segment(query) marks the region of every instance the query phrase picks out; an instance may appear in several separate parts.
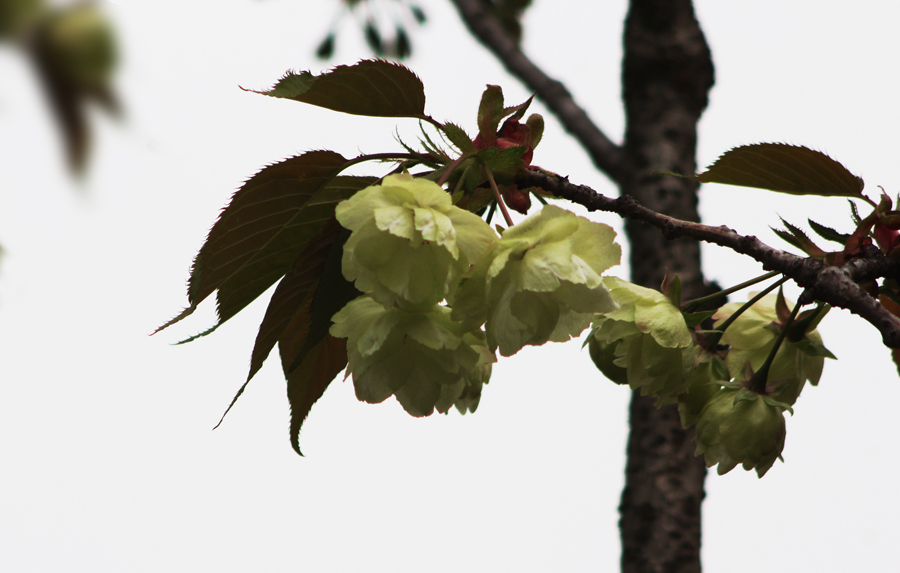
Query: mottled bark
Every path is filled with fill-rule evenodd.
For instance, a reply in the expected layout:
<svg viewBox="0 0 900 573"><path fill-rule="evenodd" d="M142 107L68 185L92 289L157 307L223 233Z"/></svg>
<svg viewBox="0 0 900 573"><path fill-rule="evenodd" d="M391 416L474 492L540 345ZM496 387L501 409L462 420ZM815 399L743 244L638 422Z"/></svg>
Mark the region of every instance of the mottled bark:
<svg viewBox="0 0 900 573"><path fill-rule="evenodd" d="M652 174L656 170L695 173L697 124L713 82L713 69L709 50L689 0L632 0L625 26L622 85L626 114L625 154L627 166L619 183L622 194L632 196L650 209L686 221L699 221L697 210L697 182ZM652 400L634 393L630 409L630 434L627 449L626 485L621 500L622 571L626 573L665 572L692 573L700 571L701 506L706 469L702 459L695 456L690 432L682 429L675 406L655 407ZM685 298L693 298L707 291L700 265L699 243L693 239L667 240L658 228L630 219L626 221L626 231L631 247L632 282L649 287L658 287L667 271L681 276Z"/></svg>
<svg viewBox="0 0 900 573"><path fill-rule="evenodd" d="M596 166L620 185L621 194L633 196L650 209L683 220L698 221L696 182L652 175L655 169L695 173L696 125L707 103L707 94L714 79L709 50L695 17L690 0L632 0L626 22L623 71L623 95L626 111L626 132L623 146L615 145L594 125L565 88L538 69L485 10L485 0L453 0L470 31L518 78L527 84L589 152ZM694 457L691 435L681 428L675 407L654 408L652 401L635 395L631 404L626 487L621 501L622 570L626 572L700 572L700 512L706 468L701 458ZM699 244L695 239L666 240L661 231L645 223L628 220L625 230L631 245L632 281L658 288L666 271L680 275L687 299L708 291L701 272Z"/></svg>

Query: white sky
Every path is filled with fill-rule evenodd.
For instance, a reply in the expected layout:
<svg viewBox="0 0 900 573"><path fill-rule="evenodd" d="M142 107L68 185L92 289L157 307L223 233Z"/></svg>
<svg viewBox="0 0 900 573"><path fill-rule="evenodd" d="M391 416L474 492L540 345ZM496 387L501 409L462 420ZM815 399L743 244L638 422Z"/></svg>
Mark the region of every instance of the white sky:
<svg viewBox="0 0 900 573"><path fill-rule="evenodd" d="M498 364L476 415L411 419L394 400L375 406L357 403L350 383L335 382L313 409L300 437L305 459L294 455L288 441L289 410L277 356L260 372L218 431L211 430L245 377L251 349L268 294L213 335L182 347L169 345L213 323L212 300L189 321L150 339L147 334L184 307L188 266L220 209L239 185L263 165L311 149L330 148L347 155L396 149L394 127L413 142L415 123L353 117L243 92L237 87L267 88L288 68L326 69L312 54L334 14L333 1L120 0L106 3L124 46L118 86L128 113L122 124L100 117L90 174L83 185L73 184L61 168L64 157L32 73L17 54L0 49L0 241L6 251L0 270L0 558L3 571L614 571L619 565L617 509L623 478L628 392L600 378L578 342L527 350ZM833 311L819 329L839 361L829 361L819 388L807 388L789 420L784 458L761 480L739 469L707 479L703 555L706 571L887 571L900 559L896 458L900 380L875 330L845 311ZM897 194L900 178L896 173L898 9L880 1L697 0L697 11L713 50L718 80L701 125L700 161L704 166L733 145L779 140L822 149L875 187ZM619 94L620 37L626 2L536 1L526 21L525 49L568 87L615 140L623 123ZM500 84L512 104L529 96L464 30L446 1L422 0L430 23L413 31L415 56L407 62L426 83L427 112L475 130L475 111L485 83ZM777 214L802 227L807 217L846 231L851 227L845 200L803 199L723 186L706 186L702 192L703 219L779 244L767 226L778 224ZM549 126L534 162L612 195L615 191L545 113ZM759 274L755 263L715 247L704 250L707 276L727 286ZM354 24L346 20L334 64L369 56ZM619 226L614 216L594 217Z"/></svg>

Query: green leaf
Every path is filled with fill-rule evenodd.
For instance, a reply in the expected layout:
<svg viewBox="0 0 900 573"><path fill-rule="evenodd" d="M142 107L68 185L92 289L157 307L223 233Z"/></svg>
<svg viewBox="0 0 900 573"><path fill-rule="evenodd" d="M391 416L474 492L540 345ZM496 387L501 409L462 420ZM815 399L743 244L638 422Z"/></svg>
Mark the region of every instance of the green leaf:
<svg viewBox="0 0 900 573"><path fill-rule="evenodd" d="M854 224L858 226L862 223L862 219L860 215L857 207L855 203L848 199L848 202L850 206L851 212L851 219L853 220Z"/></svg>
<svg viewBox="0 0 900 573"><path fill-rule="evenodd" d="M453 145L457 147L463 153L471 153L476 151L476 148L473 142L466 132L460 127L452 123L446 123L441 128L443 132Z"/></svg>
<svg viewBox="0 0 900 573"><path fill-rule="evenodd" d="M528 143L533 149L536 148L541 141L544 129L544 121L541 115L537 114L533 114L526 120L526 124L530 129L531 131Z"/></svg>
<svg viewBox="0 0 900 573"><path fill-rule="evenodd" d="M487 147L492 147L496 145L496 134L500 122L503 116L503 97L502 90L499 86L493 85L487 85L480 102L477 122L479 129L479 133L482 139L482 144Z"/></svg>
<svg viewBox="0 0 900 573"><path fill-rule="evenodd" d="M815 258L822 258L826 255L825 251L812 242L806 234L800 229L781 218L782 222L794 240L793 241L786 239L782 233L776 232L780 237L785 238L788 242L804 251L808 255Z"/></svg>
<svg viewBox="0 0 900 573"><path fill-rule="evenodd" d="M808 222L813 231L815 232L824 239L844 245L845 245L852 235L840 233L829 227L820 224L808 218Z"/></svg>
<svg viewBox="0 0 900 573"><path fill-rule="evenodd" d="M708 318L712 317L718 310L709 310L711 311L706 311L690 313L682 313L684 317L685 322L688 328L692 328L698 325Z"/></svg>
<svg viewBox="0 0 900 573"><path fill-rule="evenodd" d="M326 335L317 345L313 347L298 367L286 375L287 381L287 392L291 408L290 437L292 448L302 456L299 446L299 434L301 427L313 405L323 394L330 383L347 365L346 339L338 338Z"/></svg>
<svg viewBox="0 0 900 573"><path fill-rule="evenodd" d="M520 105L503 108L502 117L511 116L509 118L517 121L522 118L535 97L533 95Z"/></svg>
<svg viewBox="0 0 900 573"><path fill-rule="evenodd" d="M820 152L805 147L776 143L763 143L738 147L726 152L703 173L689 178L705 183L718 183L742 186L800 195L860 197L864 184L862 179L849 172L843 165Z"/></svg>
<svg viewBox="0 0 900 573"><path fill-rule="evenodd" d="M514 169L521 164L521 159L527 149L525 146L518 146L504 149L498 149L494 147L488 147L479 151L478 158L494 171L504 171Z"/></svg>
<svg viewBox="0 0 900 573"><path fill-rule="evenodd" d="M351 66L338 66L330 71L318 76L306 71L298 73L289 72L271 89L266 91L246 90L273 97L289 99L349 114L380 117L405 117L424 118L425 94L422 82L412 71L400 64L379 60L365 60Z"/></svg>

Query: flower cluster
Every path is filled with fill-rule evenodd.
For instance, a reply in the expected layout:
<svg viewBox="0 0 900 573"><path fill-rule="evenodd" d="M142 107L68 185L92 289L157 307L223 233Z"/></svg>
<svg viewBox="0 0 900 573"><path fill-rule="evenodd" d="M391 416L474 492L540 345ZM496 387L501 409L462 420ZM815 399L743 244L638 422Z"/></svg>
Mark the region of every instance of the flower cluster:
<svg viewBox="0 0 900 573"><path fill-rule="evenodd" d="M644 394L657 397L657 405L677 402L682 425L687 428L695 424L696 455L704 455L708 466L718 465L717 472L722 475L740 464L747 470L754 469L761 478L780 457L785 441L784 412L791 409L806 382L816 385L821 375L825 356L834 358L824 347L815 327L825 314L818 308L794 319L791 306L780 293L762 297L753 304L733 303L724 305L713 316L716 329L727 327L723 333L702 333L690 328L681 309L662 293L609 276L604 281L619 309L596 316L588 343L592 359L603 374L614 382L628 385Z"/></svg>
<svg viewBox="0 0 900 573"><path fill-rule="evenodd" d="M445 414L454 403L461 412L476 410L483 383L488 382L494 357L485 345L483 332L477 328L463 329L459 323L450 319L450 309L439 303L449 295L461 275L497 240L491 228L476 215L453 206L449 195L434 183L405 173L386 177L381 185L367 187L336 207L337 221L352 232L343 249L342 272L364 295L349 303L333 317L332 336L348 338L348 364L358 399L377 404L394 395L407 412L415 416L429 416L435 409Z"/></svg>
<svg viewBox="0 0 900 573"><path fill-rule="evenodd" d="M454 318L469 326L485 325L488 344L492 350L499 348L502 356L511 356L527 345L541 345L549 341L566 341L584 331L590 324L594 313L614 311L616 306L600 274L620 261L620 247L613 242L616 233L608 226L590 221L565 210L548 205L539 212L504 232L502 238L492 246L462 280L452 300Z"/></svg>
<svg viewBox="0 0 900 573"><path fill-rule="evenodd" d="M367 187L336 207L338 222L352 232L343 249L342 272L364 295L346 305L332 319L331 335L347 339L349 369L358 399L376 404L393 395L411 415L423 416L455 406L462 412L476 410L484 383L488 382L497 349L506 357L526 346L567 340L589 327L594 314L618 309L600 274L619 262L621 250L613 241L616 233L610 228L551 205L504 232L500 240L481 218L452 204L451 196L434 182L404 174L386 177L381 185Z"/></svg>

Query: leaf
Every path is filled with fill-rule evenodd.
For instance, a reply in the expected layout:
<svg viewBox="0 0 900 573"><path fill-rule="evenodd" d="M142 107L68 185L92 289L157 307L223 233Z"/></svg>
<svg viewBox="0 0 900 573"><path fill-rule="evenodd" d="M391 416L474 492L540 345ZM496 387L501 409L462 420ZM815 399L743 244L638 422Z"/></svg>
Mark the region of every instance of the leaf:
<svg viewBox="0 0 900 573"><path fill-rule="evenodd" d="M808 222L813 231L823 238L843 245L850 239L851 235L840 233L829 227L820 224L808 218Z"/></svg>
<svg viewBox="0 0 900 573"><path fill-rule="evenodd" d="M517 146L503 149L498 149L494 147L487 147L479 151L478 156L480 160L494 171L504 171L514 169L520 165L522 161L522 157L527 150L526 146Z"/></svg>
<svg viewBox="0 0 900 573"><path fill-rule="evenodd" d="M476 148L473 142L466 132L460 127L452 123L445 123L441 129L449 141L463 153L476 151Z"/></svg>
<svg viewBox="0 0 900 573"><path fill-rule="evenodd" d="M522 118L535 97L533 95L521 104L504 108L503 111L502 117L510 116L510 119L517 121Z"/></svg>
<svg viewBox="0 0 900 573"><path fill-rule="evenodd" d="M787 238L788 233L786 232L773 229L779 236L794 246L800 249L810 256L819 259L824 258L826 254L823 250L810 240L806 234L800 229L781 218L781 220L790 234L792 239Z"/></svg>
<svg viewBox="0 0 900 573"><path fill-rule="evenodd" d="M340 226L334 217L324 225L317 236L307 244L296 260L292 268L281 281L274 292L259 329L251 357L250 370L247 378L248 382L260 368L294 316L302 310L308 314L314 295L322 277L326 262L336 245L339 251L349 234Z"/></svg>
<svg viewBox="0 0 900 573"><path fill-rule="evenodd" d="M484 147L492 147L496 145L496 133L503 115L503 97L502 90L499 86L493 85L487 85L480 102L477 121L481 142Z"/></svg>
<svg viewBox="0 0 900 573"><path fill-rule="evenodd" d="M299 455L303 455L299 447L299 432L313 405L323 394L328 385L347 365L346 339L326 335L307 355L304 361L287 376L287 392L291 408L290 437L292 447Z"/></svg>
<svg viewBox="0 0 900 573"><path fill-rule="evenodd" d="M330 71L318 76L306 71L298 73L289 72L271 89L266 91L246 90L268 96L293 100L349 114L379 117L401 117L424 118L425 94L422 82L414 73L403 65L380 60L365 60L351 66L338 66Z"/></svg>
<svg viewBox="0 0 900 573"><path fill-rule="evenodd" d="M178 316L161 327L158 331L191 314L204 299L217 290L219 326L241 310L287 272L308 241L315 236L322 224L333 215L335 204L375 181L375 178L333 177L347 163L343 157L331 151L315 151L266 167L251 179L234 195L230 204L224 209L194 261L189 281L188 296L190 306Z"/></svg>
<svg viewBox="0 0 900 573"><path fill-rule="evenodd" d="M800 195L860 197L864 184L863 180L849 172L843 165L820 152L805 147L776 143L761 143L734 148L721 156L703 173L689 178L705 183L718 183L742 186Z"/></svg>
<svg viewBox="0 0 900 573"><path fill-rule="evenodd" d="M718 310L711 310L709 311L705 311L689 313L682 313L686 324L690 329L698 325L708 318L712 317Z"/></svg>

